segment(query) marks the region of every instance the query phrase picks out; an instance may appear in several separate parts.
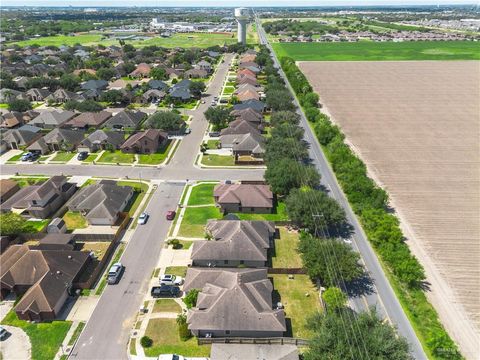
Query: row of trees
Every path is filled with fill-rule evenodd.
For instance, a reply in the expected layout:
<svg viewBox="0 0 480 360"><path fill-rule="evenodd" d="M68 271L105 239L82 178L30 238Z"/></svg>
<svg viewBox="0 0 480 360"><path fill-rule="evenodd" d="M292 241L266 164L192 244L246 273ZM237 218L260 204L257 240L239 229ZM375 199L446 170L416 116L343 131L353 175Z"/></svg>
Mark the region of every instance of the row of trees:
<svg viewBox="0 0 480 360"><path fill-rule="evenodd" d="M426 298L423 289L425 274L423 267L411 253L400 228L398 218L391 214L387 206L388 200L388 195L382 188L378 187L372 179L368 177L365 164L358 158L344 141L344 136L338 127L332 124L328 116L319 112L313 103L318 101L318 97L313 91L307 80L291 58L281 58L281 64L305 111L308 120L313 123L315 132L343 190L347 197L354 211L360 219L362 225L371 243L392 273L404 300L408 303L408 310L417 321L416 325L432 353L438 358L461 359L456 346L442 326L435 311ZM444 349L450 350L445 353Z"/></svg>

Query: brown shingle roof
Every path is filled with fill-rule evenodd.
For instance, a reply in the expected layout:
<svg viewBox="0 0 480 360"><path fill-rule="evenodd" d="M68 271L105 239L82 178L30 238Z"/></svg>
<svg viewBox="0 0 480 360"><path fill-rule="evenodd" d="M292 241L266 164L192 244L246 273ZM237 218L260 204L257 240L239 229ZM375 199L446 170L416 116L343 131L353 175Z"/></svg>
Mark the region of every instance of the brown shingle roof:
<svg viewBox="0 0 480 360"><path fill-rule="evenodd" d="M248 184L217 184L214 189L214 196L219 204L225 203L232 204L238 204L243 207L262 207L269 208L273 207L273 194L268 185Z"/></svg>
<svg viewBox="0 0 480 360"><path fill-rule="evenodd" d="M104 111L98 112L88 112L82 113L70 120L65 124L74 127L96 126L100 126L102 124L109 118L112 116L110 112Z"/></svg>

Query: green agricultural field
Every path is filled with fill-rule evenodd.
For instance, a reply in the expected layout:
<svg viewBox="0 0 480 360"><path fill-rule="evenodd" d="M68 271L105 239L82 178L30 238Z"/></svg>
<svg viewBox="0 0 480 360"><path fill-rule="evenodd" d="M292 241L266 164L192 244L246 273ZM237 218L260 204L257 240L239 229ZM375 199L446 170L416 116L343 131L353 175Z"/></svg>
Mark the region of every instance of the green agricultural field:
<svg viewBox="0 0 480 360"><path fill-rule="evenodd" d="M418 60L480 60L480 44L477 42L463 41L432 42L402 42L398 43L392 42L375 42L364 41L355 43L274 43L272 45L279 58L286 56L290 57L298 61L395 61Z"/></svg>
<svg viewBox="0 0 480 360"><path fill-rule="evenodd" d="M36 44L40 46L59 46L63 45L70 46L74 45L78 43L84 45L94 45L100 43L105 45L109 45L113 43L119 43L116 41L102 41L102 35L98 34L82 34L75 36L65 35L49 36L26 40L12 43L22 47Z"/></svg>

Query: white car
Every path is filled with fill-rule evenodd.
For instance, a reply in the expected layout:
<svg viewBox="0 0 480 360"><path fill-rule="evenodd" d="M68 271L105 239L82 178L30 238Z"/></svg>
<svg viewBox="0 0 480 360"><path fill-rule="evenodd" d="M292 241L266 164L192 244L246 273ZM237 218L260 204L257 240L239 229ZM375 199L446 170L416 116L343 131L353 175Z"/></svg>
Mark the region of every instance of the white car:
<svg viewBox="0 0 480 360"><path fill-rule="evenodd" d="M137 221L137 222L139 225L143 225L146 224L147 220L148 220L149 216L146 212L142 212L144 213L141 213Z"/></svg>
<svg viewBox="0 0 480 360"><path fill-rule="evenodd" d="M0 340L1 340L5 339L8 335L9 334L7 330L2 326L0 326Z"/></svg>
<svg viewBox="0 0 480 360"><path fill-rule="evenodd" d="M178 286L183 284L183 278L179 276L167 274L160 276L160 285L174 285Z"/></svg>

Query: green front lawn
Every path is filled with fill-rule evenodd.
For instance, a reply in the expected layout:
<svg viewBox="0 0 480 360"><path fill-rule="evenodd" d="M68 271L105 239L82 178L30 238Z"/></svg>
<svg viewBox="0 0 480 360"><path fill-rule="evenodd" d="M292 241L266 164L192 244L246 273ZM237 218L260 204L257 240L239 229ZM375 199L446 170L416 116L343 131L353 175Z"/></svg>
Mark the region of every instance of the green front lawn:
<svg viewBox="0 0 480 360"><path fill-rule="evenodd" d="M214 154L205 154L202 158L202 165L209 166L233 166L235 165L234 160L235 162L233 155L229 156L220 155Z"/></svg>
<svg viewBox="0 0 480 360"><path fill-rule="evenodd" d="M171 148L175 142L172 140L168 140L164 146L156 152L151 154L139 154L138 156L139 160L138 163L141 164L157 165L161 164L165 161L167 156L171 149Z"/></svg>
<svg viewBox="0 0 480 360"><path fill-rule="evenodd" d="M299 254L297 250L299 242L299 234L295 232L288 232L285 227L279 227L280 234L280 238L275 240L275 249L274 256L272 256L272 267L277 268L302 268L303 266L302 261Z"/></svg>
<svg viewBox="0 0 480 360"><path fill-rule="evenodd" d="M208 149L218 149L217 144L219 144L219 140L209 140L206 142Z"/></svg>
<svg viewBox="0 0 480 360"><path fill-rule="evenodd" d="M185 266L170 266L165 269L165 274L175 275L178 276L185 277L187 272L187 267Z"/></svg>
<svg viewBox="0 0 480 360"><path fill-rule="evenodd" d="M124 210L124 211L128 212L130 216L133 216L135 212L140 204L148 189L148 185L140 182L128 181L118 181L117 184L119 186L128 186L133 187L135 191L129 203Z"/></svg>
<svg viewBox="0 0 480 360"><path fill-rule="evenodd" d="M294 279L289 279L287 274L279 274L277 275L270 275L272 279L274 288L273 301L275 303L279 301L284 305L286 318L291 320L292 336L299 338L310 338L311 333L306 327L306 319L313 313L317 311L322 311L318 291L307 275L294 275Z"/></svg>
<svg viewBox="0 0 480 360"><path fill-rule="evenodd" d="M192 187L192 191L188 200L188 206L197 205L214 205L213 191L215 186L218 184L214 183L202 183Z"/></svg>
<svg viewBox="0 0 480 360"><path fill-rule="evenodd" d="M203 238L205 234L204 228L208 219L221 219L222 215L217 207L213 206L208 206L206 207L197 207L187 208L184 215L179 231L178 236L182 237Z"/></svg>
<svg viewBox="0 0 480 360"><path fill-rule="evenodd" d="M7 160L7 162L15 162L20 161L21 157L25 152L23 152L19 154L12 157Z"/></svg>
<svg viewBox="0 0 480 360"><path fill-rule="evenodd" d="M42 219L44 220L32 221L28 221L28 225L29 223L32 227L34 229L38 232L42 231L46 226L50 223L51 219Z"/></svg>
<svg viewBox="0 0 480 360"><path fill-rule="evenodd" d="M31 347L32 360L50 360L54 358L72 323L68 321L54 321L50 323L32 323L18 319L16 314L12 309L6 316L0 324L14 326L23 329L29 337L31 342L32 348Z"/></svg>
<svg viewBox="0 0 480 360"><path fill-rule="evenodd" d="M160 312L171 312L180 313L182 309L180 305L172 299L158 299L160 300L156 300L153 309L153 313Z"/></svg>
<svg viewBox="0 0 480 360"><path fill-rule="evenodd" d="M76 328L75 329L73 334L68 343L68 346L72 346L79 337L85 326L85 322L80 322Z"/></svg>
<svg viewBox="0 0 480 360"><path fill-rule="evenodd" d="M278 202L277 206L274 213L265 214L247 213L235 213L240 220L255 220L276 221L288 221L288 216L286 212L286 205L282 202Z"/></svg>
<svg viewBox="0 0 480 360"><path fill-rule="evenodd" d="M88 227L88 225L87 221L83 215L79 212L67 211L63 217L63 219L65 222L68 230L82 229Z"/></svg>
<svg viewBox="0 0 480 360"><path fill-rule="evenodd" d="M9 108L9 104L7 103L0 103L0 109L7 109Z"/></svg>
<svg viewBox="0 0 480 360"><path fill-rule="evenodd" d="M75 155L75 153L71 152L62 152L58 151L56 155L51 161L62 162L67 162L72 159Z"/></svg>
<svg viewBox="0 0 480 360"><path fill-rule="evenodd" d="M228 87L224 87L223 91L223 95L227 95L234 94L232 93L236 90L235 89L232 85L230 88L230 86Z"/></svg>
<svg viewBox="0 0 480 360"><path fill-rule="evenodd" d="M12 179L17 182L20 187L26 187L24 186L34 185L45 181L49 179L46 177L13 177Z"/></svg>
<svg viewBox="0 0 480 360"><path fill-rule="evenodd" d="M120 163L132 164L134 162L135 158L134 154L126 153L124 153L119 150L114 150L116 151L105 151L98 160L98 162L113 163L113 164Z"/></svg>
<svg viewBox="0 0 480 360"><path fill-rule="evenodd" d="M209 356L210 352L210 345L198 345L197 340L193 337L186 341L180 340L178 333L178 328L176 323L176 319L170 319L160 318L158 319L151 319L148 324L145 334L153 340L153 346L149 348L144 348L145 354L148 357L157 357L161 354L177 354L190 357L194 356L197 357L203 356L204 357Z"/></svg>
<svg viewBox="0 0 480 360"><path fill-rule="evenodd" d="M94 161L98 156L100 154L96 153L90 153L85 160L81 161L85 163L90 163Z"/></svg>

